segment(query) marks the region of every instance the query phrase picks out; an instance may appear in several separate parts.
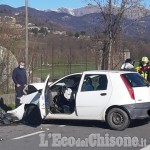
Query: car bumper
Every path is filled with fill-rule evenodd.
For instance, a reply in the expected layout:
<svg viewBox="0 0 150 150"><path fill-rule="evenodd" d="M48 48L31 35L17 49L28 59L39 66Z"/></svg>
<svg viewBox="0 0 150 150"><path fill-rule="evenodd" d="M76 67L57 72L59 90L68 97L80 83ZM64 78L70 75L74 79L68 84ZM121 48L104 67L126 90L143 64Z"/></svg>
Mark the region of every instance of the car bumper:
<svg viewBox="0 0 150 150"><path fill-rule="evenodd" d="M128 113L131 119L141 119L150 118L150 102L146 102L148 103L140 103L125 105L123 105L124 108Z"/></svg>

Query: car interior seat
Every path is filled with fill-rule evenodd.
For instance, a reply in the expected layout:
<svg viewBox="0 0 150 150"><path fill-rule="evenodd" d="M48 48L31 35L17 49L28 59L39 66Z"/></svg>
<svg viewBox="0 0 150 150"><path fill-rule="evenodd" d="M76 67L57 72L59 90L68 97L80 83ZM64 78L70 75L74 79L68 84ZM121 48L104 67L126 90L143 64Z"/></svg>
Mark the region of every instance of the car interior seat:
<svg viewBox="0 0 150 150"><path fill-rule="evenodd" d="M103 76L100 76L99 80L99 84L96 89L97 90L106 90L107 88L107 82L108 84L107 77L105 75L101 75Z"/></svg>
<svg viewBox="0 0 150 150"><path fill-rule="evenodd" d="M92 81L90 77L86 77L82 90L85 91L93 91L94 89L94 85L93 87Z"/></svg>

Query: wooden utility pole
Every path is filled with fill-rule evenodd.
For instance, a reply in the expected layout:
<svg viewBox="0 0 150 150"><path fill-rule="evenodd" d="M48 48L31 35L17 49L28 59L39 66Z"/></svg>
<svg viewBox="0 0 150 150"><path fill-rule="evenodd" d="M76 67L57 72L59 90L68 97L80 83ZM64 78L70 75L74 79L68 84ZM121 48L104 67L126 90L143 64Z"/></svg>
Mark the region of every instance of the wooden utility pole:
<svg viewBox="0 0 150 150"><path fill-rule="evenodd" d="M28 68L29 70L28 61L28 0L25 0L26 16L25 22L26 36L26 42L25 46L26 44L25 49L25 58L26 68L29 72Z"/></svg>
<svg viewBox="0 0 150 150"><path fill-rule="evenodd" d="M110 16L109 21L109 44L108 57L108 70L113 69L111 68L111 64L112 50L112 0L109 0L109 18Z"/></svg>

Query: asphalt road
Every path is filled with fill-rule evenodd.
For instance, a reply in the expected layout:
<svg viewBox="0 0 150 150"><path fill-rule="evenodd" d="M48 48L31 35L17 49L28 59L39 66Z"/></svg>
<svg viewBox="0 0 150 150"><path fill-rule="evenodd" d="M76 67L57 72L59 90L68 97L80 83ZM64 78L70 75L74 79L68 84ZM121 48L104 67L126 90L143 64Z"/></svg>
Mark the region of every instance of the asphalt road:
<svg viewBox="0 0 150 150"><path fill-rule="evenodd" d="M93 149L100 150L127 150L125 149L132 150L139 150L146 146L148 146L143 150L149 150L150 148L148 145L150 144L150 123L142 121L137 121L133 123L130 127L123 131L118 131L110 130L106 123L95 121L82 121L60 120L51 120L53 121L48 121L36 127L30 126L25 125L20 123L16 124L12 124L11 126L0 126L0 150L58 150L77 150L75 149L85 150L83 149L89 150Z"/></svg>

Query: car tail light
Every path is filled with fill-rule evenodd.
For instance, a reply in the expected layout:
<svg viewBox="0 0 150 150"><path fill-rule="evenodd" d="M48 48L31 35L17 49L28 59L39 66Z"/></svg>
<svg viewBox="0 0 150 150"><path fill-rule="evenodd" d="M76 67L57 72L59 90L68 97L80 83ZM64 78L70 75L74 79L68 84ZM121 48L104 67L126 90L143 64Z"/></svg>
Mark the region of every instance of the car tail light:
<svg viewBox="0 0 150 150"><path fill-rule="evenodd" d="M134 92L132 87L130 85L126 79L123 75L120 75L129 93L130 97L134 100L135 100Z"/></svg>

